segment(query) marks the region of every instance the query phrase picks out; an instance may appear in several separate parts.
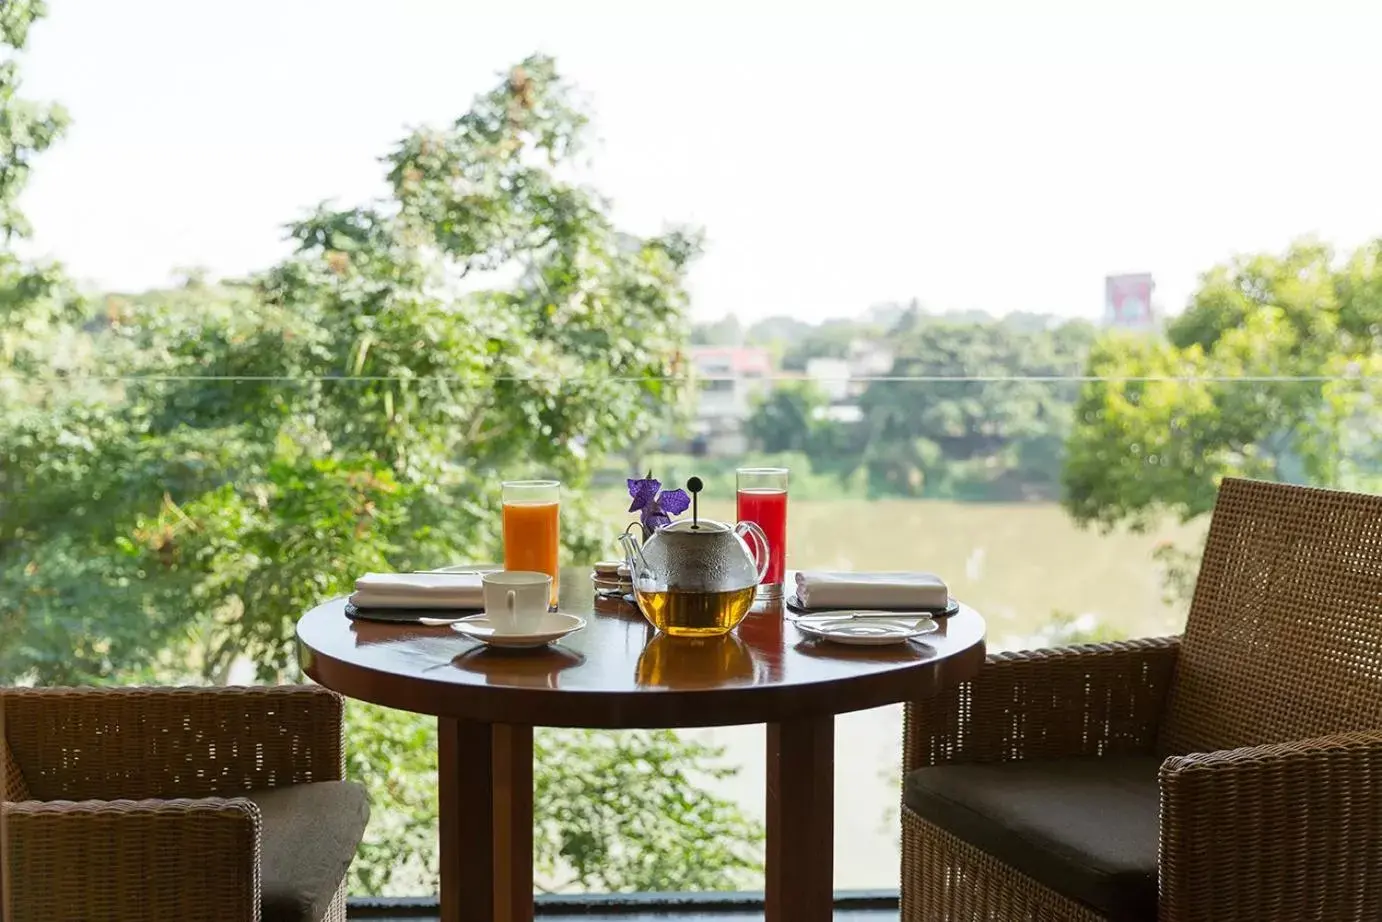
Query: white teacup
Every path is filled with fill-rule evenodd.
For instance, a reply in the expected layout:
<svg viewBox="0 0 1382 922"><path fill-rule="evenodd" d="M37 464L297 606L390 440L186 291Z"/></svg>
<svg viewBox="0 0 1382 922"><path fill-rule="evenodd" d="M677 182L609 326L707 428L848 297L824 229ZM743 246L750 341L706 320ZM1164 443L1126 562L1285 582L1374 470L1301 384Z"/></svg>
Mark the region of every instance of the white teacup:
<svg viewBox="0 0 1382 922"><path fill-rule="evenodd" d="M482 574L483 595L486 616L496 631L507 633L528 633L534 631L548 609L552 579L550 575L535 571L503 571Z"/></svg>

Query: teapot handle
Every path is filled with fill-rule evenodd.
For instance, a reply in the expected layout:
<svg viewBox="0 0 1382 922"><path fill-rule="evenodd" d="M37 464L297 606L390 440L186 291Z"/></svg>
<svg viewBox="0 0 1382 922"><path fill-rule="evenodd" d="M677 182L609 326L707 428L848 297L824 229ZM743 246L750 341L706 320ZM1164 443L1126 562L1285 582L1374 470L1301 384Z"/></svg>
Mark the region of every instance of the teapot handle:
<svg viewBox="0 0 1382 922"><path fill-rule="evenodd" d="M752 550L757 568L756 583L762 583L771 561L771 552L768 540L764 532L755 522L741 521L735 525L734 530L735 534L748 543L747 535L753 536Z"/></svg>

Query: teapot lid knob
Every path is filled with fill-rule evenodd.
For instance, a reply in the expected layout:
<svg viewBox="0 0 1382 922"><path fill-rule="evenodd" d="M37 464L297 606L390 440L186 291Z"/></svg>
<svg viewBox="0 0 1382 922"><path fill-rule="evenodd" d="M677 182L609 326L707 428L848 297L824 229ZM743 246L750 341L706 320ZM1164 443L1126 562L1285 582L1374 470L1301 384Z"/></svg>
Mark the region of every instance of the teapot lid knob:
<svg viewBox="0 0 1382 922"><path fill-rule="evenodd" d="M700 478L694 476L688 479L686 486L692 497L692 508L693 516L692 529L698 529L698 494L703 488L703 483Z"/></svg>

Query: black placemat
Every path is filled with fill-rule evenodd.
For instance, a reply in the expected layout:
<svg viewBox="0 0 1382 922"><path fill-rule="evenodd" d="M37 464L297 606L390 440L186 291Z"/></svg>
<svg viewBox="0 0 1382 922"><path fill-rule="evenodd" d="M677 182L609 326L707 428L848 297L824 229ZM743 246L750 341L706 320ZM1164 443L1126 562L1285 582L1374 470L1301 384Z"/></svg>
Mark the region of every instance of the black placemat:
<svg viewBox="0 0 1382 922"><path fill-rule="evenodd" d="M924 614L936 619L948 617L959 611L959 605L955 597L949 597L946 608L939 610L931 608L906 608L895 606L889 606L886 610L891 612ZM788 609L797 614L820 614L837 611L860 610L837 607L821 609L817 608L809 608L801 604L795 593L787 596L784 602Z"/></svg>
<svg viewBox="0 0 1382 922"><path fill-rule="evenodd" d="M354 619L390 623L420 623L422 618L437 619L457 619L482 613L484 609L418 608L359 608L353 603L347 600L344 610L347 617Z"/></svg>

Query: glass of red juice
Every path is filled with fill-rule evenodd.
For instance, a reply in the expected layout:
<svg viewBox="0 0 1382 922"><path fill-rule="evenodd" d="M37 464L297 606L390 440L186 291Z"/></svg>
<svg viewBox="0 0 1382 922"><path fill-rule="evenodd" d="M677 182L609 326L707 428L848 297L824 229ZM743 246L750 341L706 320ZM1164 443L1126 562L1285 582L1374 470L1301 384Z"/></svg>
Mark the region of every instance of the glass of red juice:
<svg viewBox="0 0 1382 922"><path fill-rule="evenodd" d="M788 468L741 468L736 471L737 520L756 523L768 538L769 564L758 590L758 599L774 600L782 598L785 568L788 483Z"/></svg>

